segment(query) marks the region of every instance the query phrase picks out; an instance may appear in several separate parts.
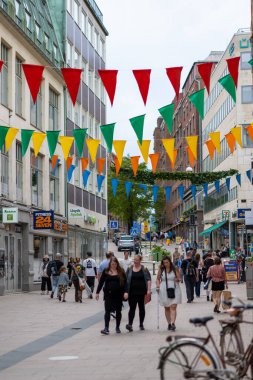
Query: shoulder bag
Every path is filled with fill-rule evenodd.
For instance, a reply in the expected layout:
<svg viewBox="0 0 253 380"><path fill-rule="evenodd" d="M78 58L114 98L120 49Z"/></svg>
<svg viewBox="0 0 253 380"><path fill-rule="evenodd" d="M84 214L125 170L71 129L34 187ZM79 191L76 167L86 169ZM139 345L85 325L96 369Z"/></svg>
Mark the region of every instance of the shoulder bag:
<svg viewBox="0 0 253 380"><path fill-rule="evenodd" d="M168 288L167 272L165 268L165 277L166 285L167 297L171 299L175 298L175 288Z"/></svg>

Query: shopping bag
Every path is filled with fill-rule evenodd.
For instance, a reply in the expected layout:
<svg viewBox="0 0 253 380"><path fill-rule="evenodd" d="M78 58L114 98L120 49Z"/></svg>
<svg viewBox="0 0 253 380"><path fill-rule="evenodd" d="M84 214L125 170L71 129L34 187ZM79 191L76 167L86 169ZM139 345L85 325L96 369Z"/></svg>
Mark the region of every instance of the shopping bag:
<svg viewBox="0 0 253 380"><path fill-rule="evenodd" d="M230 306L225 304L224 301L227 302L231 300L232 296L232 295L231 291L227 290L223 290L222 295L222 306L223 310L229 309L230 307Z"/></svg>
<svg viewBox="0 0 253 380"><path fill-rule="evenodd" d="M85 280L82 282L84 283L84 287L87 293L87 294L89 298L92 294L91 288L89 286Z"/></svg>
<svg viewBox="0 0 253 380"><path fill-rule="evenodd" d="M84 280L82 278L78 277L79 281L79 288L82 292L85 288Z"/></svg>

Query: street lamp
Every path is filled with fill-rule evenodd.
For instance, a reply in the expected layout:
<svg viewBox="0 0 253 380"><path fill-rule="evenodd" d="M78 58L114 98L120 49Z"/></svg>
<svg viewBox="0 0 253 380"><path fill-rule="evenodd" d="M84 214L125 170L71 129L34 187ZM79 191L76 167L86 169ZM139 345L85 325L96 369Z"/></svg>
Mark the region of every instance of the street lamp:
<svg viewBox="0 0 253 380"><path fill-rule="evenodd" d="M193 172L193 168L190 166L189 165L186 169L186 172L189 173Z"/></svg>

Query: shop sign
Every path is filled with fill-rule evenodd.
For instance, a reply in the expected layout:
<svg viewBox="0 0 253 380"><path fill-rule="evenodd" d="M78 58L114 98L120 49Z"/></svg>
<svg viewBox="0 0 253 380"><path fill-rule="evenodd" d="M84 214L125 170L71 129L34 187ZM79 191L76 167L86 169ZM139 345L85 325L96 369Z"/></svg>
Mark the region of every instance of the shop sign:
<svg viewBox="0 0 253 380"><path fill-rule="evenodd" d="M148 221L144 221L143 226L145 227L143 229L144 233L148 233L149 232L149 228Z"/></svg>
<svg viewBox="0 0 253 380"><path fill-rule="evenodd" d="M50 210L51 211L37 211L33 212L33 228L36 229L54 229L54 211Z"/></svg>
<svg viewBox="0 0 253 380"><path fill-rule="evenodd" d="M71 218L82 218L83 220L84 216L84 209L81 207L71 207L70 209L69 207L68 213L68 217Z"/></svg>
<svg viewBox="0 0 253 380"><path fill-rule="evenodd" d="M245 211L245 225L249 227L249 226L253 226L253 212L252 212L253 210L252 209L248 211Z"/></svg>
<svg viewBox="0 0 253 380"><path fill-rule="evenodd" d="M222 220L224 221L225 220L229 220L230 218L230 211L228 210L222 210Z"/></svg>
<svg viewBox="0 0 253 380"><path fill-rule="evenodd" d="M227 281L238 281L238 266L236 260L229 260L231 261L226 261L224 262L224 266L226 278Z"/></svg>
<svg viewBox="0 0 253 380"><path fill-rule="evenodd" d="M5 223L18 223L18 208L3 208L2 211L2 217L3 215L2 222Z"/></svg>
<svg viewBox="0 0 253 380"><path fill-rule="evenodd" d="M63 233L67 232L68 228L68 227L67 223L56 220L54 222L54 230L60 232L65 232Z"/></svg>
<svg viewBox="0 0 253 380"><path fill-rule="evenodd" d="M240 219L245 219L245 211L251 211L251 209L249 208L243 208L241 209L237 209L237 218Z"/></svg>

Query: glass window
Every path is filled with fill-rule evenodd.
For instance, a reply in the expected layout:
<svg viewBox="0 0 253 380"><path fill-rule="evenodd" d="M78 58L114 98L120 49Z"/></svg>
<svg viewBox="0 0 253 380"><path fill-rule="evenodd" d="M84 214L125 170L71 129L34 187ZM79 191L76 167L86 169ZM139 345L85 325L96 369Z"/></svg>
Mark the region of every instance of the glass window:
<svg viewBox="0 0 253 380"><path fill-rule="evenodd" d="M8 107L8 66L9 50L2 42L1 47L1 59L4 61L1 72L1 102L4 106Z"/></svg>
<svg viewBox="0 0 253 380"><path fill-rule="evenodd" d="M88 22L88 26L87 35L88 39L92 45L93 43L93 26L90 20Z"/></svg>
<svg viewBox="0 0 253 380"><path fill-rule="evenodd" d="M99 34L97 30L95 30L95 39L94 46L97 52L99 51Z"/></svg>
<svg viewBox="0 0 253 380"><path fill-rule="evenodd" d="M99 99L100 97L100 79L97 73L95 75L95 94Z"/></svg>
<svg viewBox="0 0 253 380"><path fill-rule="evenodd" d="M86 36L87 32L87 16L85 12L83 11L82 10L81 17L81 29L85 36Z"/></svg>
<svg viewBox="0 0 253 380"><path fill-rule="evenodd" d="M242 86L241 89L242 101L241 99L242 104L246 104L253 103L253 86L251 85L247 86Z"/></svg>
<svg viewBox="0 0 253 380"><path fill-rule="evenodd" d="M79 2L78 4L75 0L74 2L74 19L77 24L78 26L79 24Z"/></svg>
<svg viewBox="0 0 253 380"><path fill-rule="evenodd" d="M5 147L4 145L1 151L1 194L4 196L8 196L9 192L9 156L5 149Z"/></svg>
<svg viewBox="0 0 253 380"><path fill-rule="evenodd" d="M87 115L88 117L87 111L86 113L83 109L82 114L82 128L87 128Z"/></svg>
<svg viewBox="0 0 253 380"><path fill-rule="evenodd" d="M16 56L15 69L15 110L16 114L22 116L22 61L17 57Z"/></svg>
<svg viewBox="0 0 253 380"><path fill-rule="evenodd" d="M82 79L85 84L88 84L88 66L86 61L84 60L82 60L82 68L83 70L82 75Z"/></svg>
<svg viewBox="0 0 253 380"><path fill-rule="evenodd" d="M249 52L245 52L241 53L240 62L241 70L250 69L253 67L248 63L250 61L251 57L251 52L247 51Z"/></svg>
<svg viewBox="0 0 253 380"><path fill-rule="evenodd" d="M21 5L20 1L16 0L15 1L15 13L18 18L20 18L21 10Z"/></svg>
<svg viewBox="0 0 253 380"><path fill-rule="evenodd" d="M58 49L56 45L56 44L53 43L53 52L54 58L57 62L58 60Z"/></svg>
<svg viewBox="0 0 253 380"><path fill-rule="evenodd" d="M76 68L80 68L81 64L80 66L80 55L75 49L74 56L74 67Z"/></svg>
<svg viewBox="0 0 253 380"><path fill-rule="evenodd" d="M53 211L59 212L59 174L60 166L57 166L57 167L53 172L52 167L52 163L50 160L50 185L49 183L50 189L50 209L55 210Z"/></svg>
<svg viewBox="0 0 253 380"><path fill-rule="evenodd" d="M35 102L34 104L32 97L30 97L30 123L34 126L41 130L42 128L42 93L41 86L38 93L36 104Z"/></svg>
<svg viewBox="0 0 253 380"><path fill-rule="evenodd" d="M67 0L67 10L70 14L71 16L72 14L72 0Z"/></svg>
<svg viewBox="0 0 253 380"><path fill-rule="evenodd" d="M77 126L80 126L80 105L77 101L74 110L75 108L75 119L74 121Z"/></svg>
<svg viewBox="0 0 253 380"><path fill-rule="evenodd" d="M71 99L68 93L67 94L67 117L71 120L73 120L73 104Z"/></svg>
<svg viewBox="0 0 253 380"><path fill-rule="evenodd" d="M28 28L31 32L31 15L26 9L25 14L26 24L27 30Z"/></svg>
<svg viewBox="0 0 253 380"><path fill-rule="evenodd" d="M70 66L72 66L72 46L69 42L68 40L67 43L67 64Z"/></svg>
<svg viewBox="0 0 253 380"><path fill-rule="evenodd" d="M90 67L89 69L89 83L88 85L90 89L94 92L94 69L93 71Z"/></svg>
<svg viewBox="0 0 253 380"><path fill-rule="evenodd" d="M57 130L58 128L58 94L50 88L49 91L49 130Z"/></svg>
<svg viewBox="0 0 253 380"><path fill-rule="evenodd" d="M34 154L34 153L31 149L31 155L30 159L31 165L31 204L40 207L42 207L43 203L43 185L42 187L43 179L43 156L39 154L36 158Z"/></svg>
<svg viewBox="0 0 253 380"><path fill-rule="evenodd" d="M16 145L16 197L17 201L23 201L23 167L22 152L21 143L17 142Z"/></svg>
<svg viewBox="0 0 253 380"><path fill-rule="evenodd" d="M35 23L35 28L36 36L38 41L41 42L41 29L40 25L36 22Z"/></svg>
<svg viewBox="0 0 253 380"><path fill-rule="evenodd" d="M50 51L49 36L45 33L44 37L45 41L45 46L48 52L49 51Z"/></svg>

